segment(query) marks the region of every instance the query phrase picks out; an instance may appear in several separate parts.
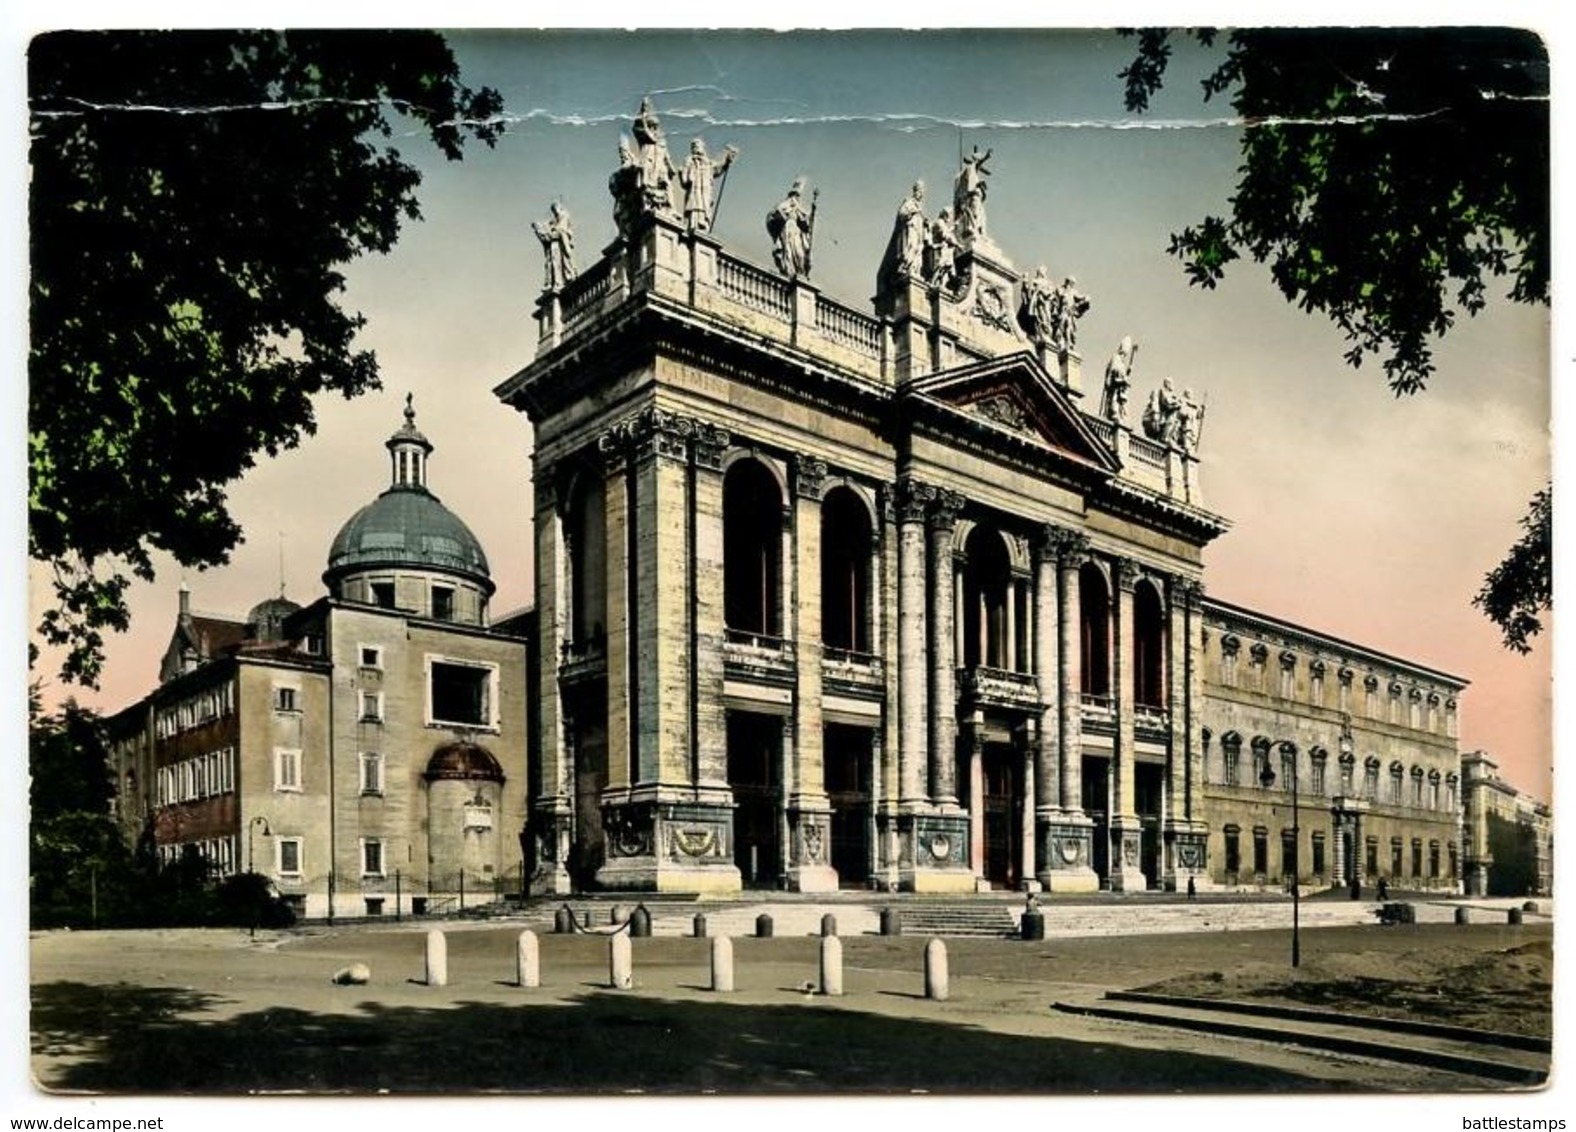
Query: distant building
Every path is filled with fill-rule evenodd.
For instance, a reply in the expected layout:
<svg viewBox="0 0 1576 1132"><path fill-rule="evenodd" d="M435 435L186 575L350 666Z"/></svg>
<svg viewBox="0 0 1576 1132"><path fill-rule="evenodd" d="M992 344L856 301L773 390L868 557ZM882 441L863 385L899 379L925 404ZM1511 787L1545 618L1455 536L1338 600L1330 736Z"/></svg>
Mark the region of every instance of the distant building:
<svg viewBox="0 0 1576 1132"><path fill-rule="evenodd" d="M1499 776L1497 763L1481 750L1462 755L1461 764L1465 787L1464 841L1466 857L1466 891L1473 895L1551 895L1553 891L1553 845L1552 814L1548 805L1517 790Z"/></svg>
<svg viewBox="0 0 1576 1132"><path fill-rule="evenodd" d="M333 542L323 577L329 593L304 609L281 597L262 602L242 621L193 613L183 585L179 614L154 692L109 720L111 758L119 785L119 816L130 840L149 837L163 860L199 852L219 875L249 869L263 874L306 916L393 914L397 889L404 910L437 910L520 892L526 768L526 621L489 625L487 605L494 589L485 555L470 530L427 489L426 462L432 449L407 406L405 424L389 441L392 486L348 520Z"/></svg>

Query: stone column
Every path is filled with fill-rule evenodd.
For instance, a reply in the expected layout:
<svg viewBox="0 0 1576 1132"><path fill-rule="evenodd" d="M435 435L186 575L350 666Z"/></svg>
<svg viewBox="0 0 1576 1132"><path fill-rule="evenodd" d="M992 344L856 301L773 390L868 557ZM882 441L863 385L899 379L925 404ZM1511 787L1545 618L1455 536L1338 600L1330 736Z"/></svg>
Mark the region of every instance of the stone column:
<svg viewBox="0 0 1576 1132"><path fill-rule="evenodd" d="M924 777L927 765L927 737L929 674L927 660L927 604L924 518L935 489L918 481L904 480L897 485L897 648L899 739L897 757L899 772L899 805L908 813L925 806L926 798Z"/></svg>
<svg viewBox="0 0 1576 1132"><path fill-rule="evenodd" d="M1019 775L1022 786L1022 809L1019 819L1020 860L1017 872L1020 890L1028 892L1040 890L1042 886L1037 877L1037 843L1036 771L1039 760L1039 742L1038 738L1025 741L1026 731L1018 731L1015 741Z"/></svg>
<svg viewBox="0 0 1576 1132"><path fill-rule="evenodd" d="M631 640L632 627L629 620L631 526L627 434L611 430L598 438L606 475L604 512L606 547L606 632L608 791L627 790L631 784L632 671ZM543 684L544 696L549 685Z"/></svg>
<svg viewBox="0 0 1576 1132"><path fill-rule="evenodd" d="M958 802L956 783L957 756L955 671L956 667L955 589L952 538L962 497L940 488L928 522L930 581L930 703L929 758L931 802L944 809L956 809Z"/></svg>
<svg viewBox="0 0 1576 1132"><path fill-rule="evenodd" d="M537 718L541 763L540 791L530 818L535 827L536 869L530 883L533 891L544 894L568 893L572 887L567 867L573 824L573 798L571 757L557 672L565 641L565 623L571 597L567 594L563 546L563 526L554 470L533 458L536 593L539 630L536 660L541 697Z"/></svg>
<svg viewBox="0 0 1576 1132"><path fill-rule="evenodd" d="M694 666L695 762L698 785L708 790L727 791L727 727L723 696L725 658L723 481L722 462L731 438L725 430L703 423L697 429L692 446L694 530Z"/></svg>
<svg viewBox="0 0 1576 1132"><path fill-rule="evenodd" d="M827 470L825 462L810 456L799 456L792 469L794 520L793 584L795 668L793 771L787 802L792 851L788 866L788 886L795 891L836 891L839 879L830 864L830 806L824 783L824 724L822 704L822 668L821 503Z"/></svg>
<svg viewBox="0 0 1576 1132"><path fill-rule="evenodd" d="M1134 622L1134 589L1138 576L1138 565L1130 559L1120 559L1114 564L1117 586L1113 638L1113 707L1117 726L1113 761L1111 828L1112 846L1111 883L1113 891L1143 891L1147 882L1140 868L1141 827L1136 814L1134 791L1135 767L1135 668L1133 630Z"/></svg>
<svg viewBox="0 0 1576 1132"><path fill-rule="evenodd" d="M1046 595L1043 581L1041 594L1058 609L1044 636L1046 650L1054 648L1057 654L1054 710L1055 792L1041 796L1042 812L1055 803L1042 832L1040 881L1048 891L1090 892L1098 890L1100 879L1093 867L1092 845L1093 823L1082 810L1081 596L1079 572L1088 552L1087 540L1080 532L1051 525L1044 530L1044 558L1047 568L1055 557L1055 592Z"/></svg>
<svg viewBox="0 0 1576 1132"><path fill-rule="evenodd" d="M882 718L875 738L876 769L881 785L881 807L877 820L882 836L880 883L890 891L901 886L900 861L902 855L899 819L901 726L899 685L898 584L898 544L894 490L884 484L877 493L878 532L877 567L873 580L872 601L880 611L880 632L872 638L872 647L882 659L884 697ZM912 864L912 851L907 858Z"/></svg>
<svg viewBox="0 0 1576 1132"><path fill-rule="evenodd" d="M1186 886L1180 871L1193 876L1198 887L1208 887L1207 848L1208 825L1203 816L1202 794L1205 778L1203 739L1203 668L1204 652L1202 606L1203 585L1198 579L1174 578L1172 592L1171 644L1174 657L1173 671L1179 675L1170 692L1173 777L1172 789L1176 794L1172 806L1176 819L1176 854L1179 886Z"/></svg>

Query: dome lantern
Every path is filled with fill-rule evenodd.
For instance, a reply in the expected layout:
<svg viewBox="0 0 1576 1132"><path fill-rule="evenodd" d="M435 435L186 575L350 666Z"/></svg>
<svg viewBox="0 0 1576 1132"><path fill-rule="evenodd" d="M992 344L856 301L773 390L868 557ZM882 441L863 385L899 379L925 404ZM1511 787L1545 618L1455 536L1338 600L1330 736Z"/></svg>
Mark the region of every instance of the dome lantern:
<svg viewBox="0 0 1576 1132"><path fill-rule="evenodd" d="M391 456L391 487L395 489L426 489L426 460L434 447L415 426L415 412L413 406L413 394L407 392L404 412L405 424L389 438L386 444Z"/></svg>

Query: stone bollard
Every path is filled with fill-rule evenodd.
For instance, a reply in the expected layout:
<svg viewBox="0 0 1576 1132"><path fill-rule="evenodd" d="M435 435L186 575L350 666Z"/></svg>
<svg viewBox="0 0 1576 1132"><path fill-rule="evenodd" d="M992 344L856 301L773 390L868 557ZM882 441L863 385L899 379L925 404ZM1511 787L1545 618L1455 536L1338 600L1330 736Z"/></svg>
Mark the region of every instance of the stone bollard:
<svg viewBox="0 0 1576 1132"><path fill-rule="evenodd" d="M925 998L944 1002L949 996L949 979L946 946L941 939L931 939L927 944L925 950Z"/></svg>
<svg viewBox="0 0 1576 1132"><path fill-rule="evenodd" d="M1519 925L1523 923L1523 913L1521 908L1510 908L1507 914L1507 921L1508 925Z"/></svg>
<svg viewBox="0 0 1576 1132"><path fill-rule="evenodd" d="M1454 922L1458 925L1466 925L1470 923L1470 909L1464 906L1459 906L1455 909L1454 916Z"/></svg>
<svg viewBox="0 0 1576 1132"><path fill-rule="evenodd" d="M425 982L427 986L438 987L446 986L448 981L446 939L442 931L434 929L427 934Z"/></svg>
<svg viewBox="0 0 1576 1132"><path fill-rule="evenodd" d="M1027 911L1022 914L1020 922L1020 938L1025 941L1042 941L1045 937L1044 914L1038 911Z"/></svg>
<svg viewBox="0 0 1576 1132"><path fill-rule="evenodd" d="M574 930L574 917L572 911L566 904L555 913L554 930L556 934L572 934Z"/></svg>
<svg viewBox="0 0 1576 1132"><path fill-rule="evenodd" d="M536 934L528 929L520 933L517 943L517 985L522 988L534 988L540 986L540 971L539 944Z"/></svg>
<svg viewBox="0 0 1576 1132"><path fill-rule="evenodd" d="M610 923L613 925L621 925L629 921L630 912L623 904L614 904L610 911Z"/></svg>
<svg viewBox="0 0 1576 1132"><path fill-rule="evenodd" d="M1536 914L1540 912L1540 906L1536 901L1528 900L1522 904L1522 911Z"/></svg>
<svg viewBox="0 0 1576 1132"><path fill-rule="evenodd" d="M693 918L693 934L695 938L705 938L708 933L708 928L707 917L703 914L697 913Z"/></svg>
<svg viewBox="0 0 1576 1132"><path fill-rule="evenodd" d="M896 907L885 907L880 914L880 935L885 936L901 936L901 913Z"/></svg>
<svg viewBox="0 0 1576 1132"><path fill-rule="evenodd" d="M837 936L837 921L835 915L827 913L822 916L820 924L820 934L824 938Z"/></svg>
<svg viewBox="0 0 1576 1132"><path fill-rule="evenodd" d="M756 920L756 938L771 938L773 935L773 921L771 915L767 913L761 913Z"/></svg>
<svg viewBox="0 0 1576 1132"><path fill-rule="evenodd" d="M588 930L592 928L592 914L590 910L588 910L583 913L582 922L584 928Z"/></svg>
<svg viewBox="0 0 1576 1132"><path fill-rule="evenodd" d="M822 937L820 951L820 990L823 995L832 996L843 996L843 962L841 941L833 933Z"/></svg>
<svg viewBox="0 0 1576 1132"><path fill-rule="evenodd" d="M734 988L734 963L731 939L725 936L718 936L711 941L711 989L716 992L732 992Z"/></svg>
<svg viewBox="0 0 1576 1132"><path fill-rule="evenodd" d="M639 904L629 916L629 933L632 938L649 938L652 932L650 912L643 904Z"/></svg>
<svg viewBox="0 0 1576 1132"><path fill-rule="evenodd" d="M632 947L628 932L620 931L610 936L609 949L609 984L612 989L632 990Z"/></svg>

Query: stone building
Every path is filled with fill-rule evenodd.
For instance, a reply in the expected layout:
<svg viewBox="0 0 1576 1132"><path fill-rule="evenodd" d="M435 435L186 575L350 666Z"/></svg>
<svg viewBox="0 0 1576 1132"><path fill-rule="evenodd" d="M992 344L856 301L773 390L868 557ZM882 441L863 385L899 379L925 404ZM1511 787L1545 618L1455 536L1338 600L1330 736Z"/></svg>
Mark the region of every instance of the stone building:
<svg viewBox="0 0 1576 1132"><path fill-rule="evenodd" d="M815 892L846 884L930 892L1033 887L1056 891L1276 883L1294 865L1305 884L1389 875L1444 888L1457 875L1454 714L1462 680L1202 597L1202 549L1229 526L1204 505L1197 473L1198 402L1166 381L1149 396L1137 431L1128 420L1130 338L1106 366L1098 413L1086 400L1076 321L1089 304L1073 280L1021 273L987 229L983 187L989 153L965 159L950 208L927 220L922 183L899 206L871 313L837 301L812 284L802 183L767 217L776 271L729 251L684 213L666 181L660 128L648 103L610 188L621 238L578 276L553 272L538 305L539 353L496 391L534 427L539 765L531 767L532 885L545 893L592 886L704 892L768 886ZM1309 801L1294 844L1286 805L1291 757ZM1249 782L1249 757L1273 758L1281 786Z"/></svg>
<svg viewBox="0 0 1576 1132"><path fill-rule="evenodd" d="M1458 755L1459 699L1465 680L1212 598L1204 602L1205 725L1202 730L1204 809L1210 825L1210 877L1224 885L1284 885L1294 872L1304 886L1376 885L1382 878L1392 889L1458 891L1461 884L1460 824L1463 796L1462 766ZM1298 806L1295 819L1291 807L1294 784Z"/></svg>
<svg viewBox="0 0 1576 1132"><path fill-rule="evenodd" d="M111 763L118 782L118 814L130 841L149 836L163 860L195 850L221 875L245 869L262 873L304 915L371 915L441 909L520 891L527 741L525 621L489 625L487 604L494 590L486 557L470 530L427 489L427 459L432 450L407 403L405 424L389 439L391 486L347 521L332 544L323 578L329 592L305 608L279 597L262 602L243 620L194 614L184 585L177 622L153 693L108 720Z"/></svg>
<svg viewBox="0 0 1576 1132"><path fill-rule="evenodd" d="M1497 763L1481 750L1462 755L1461 766L1465 792L1463 843L1466 861L1465 890L1470 895L1551 895L1553 891L1553 836L1551 807L1523 793L1500 777Z"/></svg>

